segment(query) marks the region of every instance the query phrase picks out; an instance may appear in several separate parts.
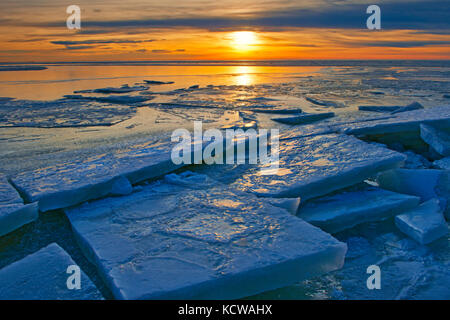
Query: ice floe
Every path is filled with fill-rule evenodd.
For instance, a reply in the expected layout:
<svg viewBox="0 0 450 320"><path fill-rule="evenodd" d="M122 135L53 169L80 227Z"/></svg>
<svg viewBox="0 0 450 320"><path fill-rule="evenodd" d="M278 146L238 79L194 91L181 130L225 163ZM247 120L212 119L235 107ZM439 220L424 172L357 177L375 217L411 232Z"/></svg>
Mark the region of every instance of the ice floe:
<svg viewBox="0 0 450 320"><path fill-rule="evenodd" d="M16 100L6 101L0 101L0 127L41 127L45 128L66 127L105 126L109 126L131 118L136 114L136 108L129 106L85 100L61 99L62 100L46 101Z"/></svg>
<svg viewBox="0 0 450 320"><path fill-rule="evenodd" d="M160 85L171 84L175 83L173 81L169 81L165 82L164 81L148 80L144 80L145 83L151 85Z"/></svg>
<svg viewBox="0 0 450 320"><path fill-rule="evenodd" d="M84 272L80 270L80 289L75 288L69 289L67 284L70 274L67 273L68 267L77 265L70 256L61 248L56 243L52 243L39 251L9 265L0 270L0 300L96 300L103 299L102 295Z"/></svg>
<svg viewBox="0 0 450 320"><path fill-rule="evenodd" d="M433 164L436 168L446 170L450 170L450 157L447 157L442 159L434 161Z"/></svg>
<svg viewBox="0 0 450 320"><path fill-rule="evenodd" d="M141 191L125 197L99 200L66 211L82 249L97 268L116 298L121 299L230 299L241 298L294 283L300 280L340 268L343 264L346 246L322 231L285 211L249 194L231 191L219 183L198 187L194 184L188 189L178 184L171 184L167 180L144 187ZM172 176L169 180L183 180Z"/></svg>
<svg viewBox="0 0 450 320"><path fill-rule="evenodd" d="M359 106L358 109L362 111L369 111L374 112L389 113L394 114L402 112L411 111L425 108L418 102L414 102L406 106Z"/></svg>
<svg viewBox="0 0 450 320"><path fill-rule="evenodd" d="M63 96L67 99L71 99L90 100L107 103L123 104L128 105L133 105L145 102L153 99L153 96L143 96L121 95L98 96L70 95Z"/></svg>
<svg viewBox="0 0 450 320"><path fill-rule="evenodd" d="M311 103L319 106L330 107L340 108L345 107L343 104L331 101L322 100L318 100L310 97L305 97L305 101L306 100Z"/></svg>
<svg viewBox="0 0 450 320"><path fill-rule="evenodd" d="M148 90L150 88L147 86L133 86L131 87L127 84L126 84L119 87L118 88L112 87L101 88L90 90L86 90L74 91L74 93L102 93L106 94L117 93L128 93L132 92Z"/></svg>
<svg viewBox="0 0 450 320"><path fill-rule="evenodd" d="M347 191L311 200L301 206L298 212L298 216L308 222L330 233L334 233L351 228L361 223L383 220L410 209L417 207L420 201L418 197L400 194L373 187L369 187L361 190L353 191Z"/></svg>
<svg viewBox="0 0 450 320"><path fill-rule="evenodd" d="M22 199L19 194L7 180L4 176L0 174L0 236L7 234L25 225L38 219L38 212L37 203L28 204L24 204Z"/></svg>
<svg viewBox="0 0 450 320"><path fill-rule="evenodd" d="M437 152L441 155L445 157L450 155L450 122L448 127L441 127L441 128L426 124L420 124L420 134L422 139L428 144Z"/></svg>
<svg viewBox="0 0 450 320"><path fill-rule="evenodd" d="M22 65L18 65L16 66L0 66L0 71L27 71L40 70L44 70L48 68L44 66Z"/></svg>
<svg viewBox="0 0 450 320"><path fill-rule="evenodd" d="M448 227L443 215L438 199L430 199L430 200L422 204L417 208L402 214L396 216L395 221L396 225L401 231L420 243L423 244L428 244L448 234Z"/></svg>
<svg viewBox="0 0 450 320"><path fill-rule="evenodd" d="M272 118L273 121L276 121L281 123L295 125L306 124L314 122L332 117L335 115L332 111L328 113L307 114L303 114L296 116L288 117L276 118Z"/></svg>
<svg viewBox="0 0 450 320"><path fill-rule="evenodd" d="M161 176L182 166L182 164L176 165L172 162L171 153L174 144L169 142L152 142L130 146L115 153L104 154L81 161L76 161L21 173L11 179L14 184L25 196L29 202L39 201L39 210L44 211L68 207L89 200L109 195L125 194L131 191L129 183L134 184L141 181Z"/></svg>
<svg viewBox="0 0 450 320"><path fill-rule="evenodd" d="M300 197L302 201L329 193L358 183L382 171L401 166L406 158L401 154L381 146L364 142L354 137L336 134L319 135L280 141L280 147L278 169L269 168L271 164L259 165L237 168L235 175L240 175L233 182L233 186L239 189L255 193L261 196L272 197ZM225 179L229 179L235 173L227 171ZM210 170L216 180L222 178Z"/></svg>

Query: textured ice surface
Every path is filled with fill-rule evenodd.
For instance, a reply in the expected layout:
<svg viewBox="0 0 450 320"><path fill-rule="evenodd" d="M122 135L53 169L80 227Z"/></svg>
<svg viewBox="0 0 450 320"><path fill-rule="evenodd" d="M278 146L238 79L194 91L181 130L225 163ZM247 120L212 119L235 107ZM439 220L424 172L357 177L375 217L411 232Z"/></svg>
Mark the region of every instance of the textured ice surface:
<svg viewBox="0 0 450 320"><path fill-rule="evenodd" d="M143 188L140 192L124 197L100 200L65 211L83 249L102 275L116 298L125 299L167 298L172 299L226 299L239 298L287 285L312 276L340 268L346 251L346 246L322 231L285 211L249 194L230 192L227 187L214 183L209 185L204 175L198 179L204 182L198 190L193 182L190 188L166 182L158 182ZM184 178L171 175L170 181L180 181Z"/></svg>
<svg viewBox="0 0 450 320"><path fill-rule="evenodd" d="M61 248L56 243L52 243L39 251L7 266L0 270L0 300L95 300L102 299L102 295L87 276L81 270L81 289L68 290L66 281L71 274L67 274L67 268L72 265L76 265L70 256Z"/></svg>
<svg viewBox="0 0 450 320"><path fill-rule="evenodd" d="M351 228L360 223L382 220L389 218L406 210L416 207L419 203L420 199L417 197L395 193L377 188L370 187L359 191L348 191L312 200L301 206L298 212L298 216L308 222L330 233L334 233Z"/></svg>
<svg viewBox="0 0 450 320"><path fill-rule="evenodd" d="M421 123L429 124L431 123L441 127L441 126L448 127L450 120L450 106L430 108L405 112L397 114L391 119L376 120L350 124L346 127L341 127L341 130L346 133L358 135L370 135L391 133L410 132L419 132L420 128L419 127Z"/></svg>
<svg viewBox="0 0 450 320"><path fill-rule="evenodd" d="M447 127L441 128L437 128L431 125L421 124L420 129L421 138L428 144L437 152L441 155L445 157L446 156L450 156L450 122Z"/></svg>
<svg viewBox="0 0 450 320"><path fill-rule="evenodd" d="M75 127L112 125L131 118L136 113L136 109L132 107L108 103L104 103L85 100L81 100L61 99L62 100L46 101L14 100L6 101L0 101L0 127L40 127L44 128L61 127Z"/></svg>
<svg viewBox="0 0 450 320"><path fill-rule="evenodd" d="M146 86L134 86L130 87L130 86L126 84L122 86L117 88L113 87L109 87L96 89L92 90L86 90L76 91L73 93L102 93L106 94L115 93L126 93L140 91L146 90L149 88Z"/></svg>
<svg viewBox="0 0 450 320"><path fill-rule="evenodd" d="M439 202L437 199L432 199L422 204L417 208L399 215L394 219L397 226L401 231L420 243L423 244L428 244L448 234L448 227L441 210Z"/></svg>
<svg viewBox="0 0 450 320"><path fill-rule="evenodd" d="M272 118L273 121L275 121L286 124L296 125L303 124L307 124L335 116L333 112L328 112L330 113L309 114L304 114L296 116L290 117L276 118Z"/></svg>
<svg viewBox="0 0 450 320"><path fill-rule="evenodd" d="M425 108L418 102L414 102L406 106L359 106L358 109L362 111L368 111L386 113L391 113L393 114L403 112L416 110Z"/></svg>
<svg viewBox="0 0 450 320"><path fill-rule="evenodd" d="M446 170L450 170L450 157L447 157L442 159L434 161L433 164L436 167L440 169Z"/></svg>
<svg viewBox="0 0 450 320"><path fill-rule="evenodd" d="M398 169L394 170L390 170L382 173L377 177L377 181L382 188L396 192L417 196L418 196L424 201L437 197L436 188L437 188L442 175L442 170L424 169Z"/></svg>
<svg viewBox="0 0 450 320"><path fill-rule="evenodd" d="M358 183L374 175L378 172L398 167L402 164L406 157L401 154L375 144L369 144L351 136L330 134L280 141L279 169L267 169L268 165L262 165L250 167L233 184L236 188L255 193L261 196L274 197L300 197L303 201L310 198L320 196Z"/></svg>
<svg viewBox="0 0 450 320"><path fill-rule="evenodd" d="M169 142L152 142L130 146L114 153L102 154L89 158L84 161L76 161L22 173L12 178L13 183L23 192L29 202L39 201L39 207L41 211L46 211L71 206L88 200L102 197L111 194L119 194L128 193L129 187L123 179L127 179L133 184L144 180L158 177L183 166L174 164L171 159L171 152L173 144Z"/></svg>
<svg viewBox="0 0 450 320"><path fill-rule="evenodd" d="M35 220L38 218L38 214L37 203L24 205L22 199L16 190L11 185L4 176L0 174L0 236L2 236L21 227L22 226Z"/></svg>
<svg viewBox="0 0 450 320"><path fill-rule="evenodd" d="M150 96L143 96L121 95L98 96L68 95L63 96L68 99L92 100L94 101L106 103L113 103L118 104L133 105L142 103L150 100L153 98Z"/></svg>

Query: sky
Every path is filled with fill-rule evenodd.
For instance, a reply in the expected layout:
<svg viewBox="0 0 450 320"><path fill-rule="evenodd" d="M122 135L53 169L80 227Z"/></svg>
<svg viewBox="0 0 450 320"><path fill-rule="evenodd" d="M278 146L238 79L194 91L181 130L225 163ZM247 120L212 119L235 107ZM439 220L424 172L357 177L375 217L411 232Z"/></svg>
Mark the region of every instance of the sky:
<svg viewBox="0 0 450 320"><path fill-rule="evenodd" d="M450 0L231 0L169 0L0 0L0 62L112 61L165 60L279 60L327 59L450 59ZM69 30L66 26L66 8L70 5L78 5L81 10L81 30ZM366 10L371 3L381 7L381 30L369 30L366 26L367 15Z"/></svg>

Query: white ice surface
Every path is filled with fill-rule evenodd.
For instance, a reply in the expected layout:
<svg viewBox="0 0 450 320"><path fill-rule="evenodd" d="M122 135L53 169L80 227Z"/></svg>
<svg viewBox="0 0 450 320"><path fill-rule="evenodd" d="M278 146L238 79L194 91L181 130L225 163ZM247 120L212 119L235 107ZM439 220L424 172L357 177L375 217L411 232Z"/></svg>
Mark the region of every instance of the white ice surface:
<svg viewBox="0 0 450 320"><path fill-rule="evenodd" d="M242 175L233 182L233 186L241 190L255 193L260 196L273 197L285 197L289 198L300 197L302 201L329 193L361 182L379 172L401 166L406 158L404 155L390 150L379 145L366 143L352 136L329 134L280 141L279 169L268 169L269 165L250 166Z"/></svg>
<svg viewBox="0 0 450 320"><path fill-rule="evenodd" d="M357 122L348 125L344 125L337 128L343 132L350 134L361 135L370 135L391 133L412 132L419 132L420 128L419 127L421 123L430 124L430 123L439 126L448 127L450 120L450 106L445 106L441 107L437 107L404 112L393 115L393 117L389 119L377 120L373 121Z"/></svg>
<svg viewBox="0 0 450 320"><path fill-rule="evenodd" d="M72 265L76 265L69 255L55 243L53 243L39 251L9 265L0 270L0 300L91 300L103 299L101 294L84 272L81 271L81 288L78 290L68 290L66 282L70 274L67 273L67 268Z"/></svg>
<svg viewBox="0 0 450 320"><path fill-rule="evenodd" d="M383 220L417 206L421 200L417 197L387 191L379 188L370 187L359 191L348 191L312 200L301 206L298 212L298 216L308 222L319 227L327 232L334 233L351 228L360 223Z"/></svg>
<svg viewBox="0 0 450 320"><path fill-rule="evenodd" d="M267 201L245 193L232 192L226 187L210 180L205 176L198 177L189 174L178 177L174 176L145 187L141 191L125 197L100 200L65 210L84 253L96 266L116 298L123 299L229 299L240 298L287 285L297 281L340 268L343 263L346 246L327 234L282 209L268 205ZM186 184L180 183L185 177L189 180L190 188L186 188ZM166 181L176 181L174 185Z"/></svg>
<svg viewBox="0 0 450 320"><path fill-rule="evenodd" d="M36 203L24 205L22 199L16 190L11 185L4 176L0 174L0 236L2 236L17 229L26 224L36 220L38 217L38 211Z"/></svg>
<svg viewBox="0 0 450 320"><path fill-rule="evenodd" d="M437 128L431 125L421 124L420 129L421 138L428 144L437 152L441 155L445 157L450 155L450 122L447 128Z"/></svg>
<svg viewBox="0 0 450 320"><path fill-rule="evenodd" d="M441 210L439 202L437 199L432 199L422 204L417 208L399 215L395 219L396 226L403 232L415 240L422 244L428 244L448 234L448 227Z"/></svg>
<svg viewBox="0 0 450 320"><path fill-rule="evenodd" d="M169 142L152 142L130 146L120 150L115 153L101 154L83 161L76 161L48 167L28 172L23 172L12 178L13 183L22 191L30 202L39 201L39 210L45 211L67 207L89 200L99 198L111 194L121 194L128 193L129 187L123 179L128 179L130 183L134 184L141 181L158 177L183 166L174 164L171 159L171 152L173 144Z"/></svg>

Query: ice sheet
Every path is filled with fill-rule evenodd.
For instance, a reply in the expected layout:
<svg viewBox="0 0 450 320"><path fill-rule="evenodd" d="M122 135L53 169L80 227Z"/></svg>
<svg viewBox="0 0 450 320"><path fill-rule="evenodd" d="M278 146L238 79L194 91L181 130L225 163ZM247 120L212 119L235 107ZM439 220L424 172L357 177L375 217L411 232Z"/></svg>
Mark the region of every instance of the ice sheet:
<svg viewBox="0 0 450 320"><path fill-rule="evenodd" d="M280 141L279 169L270 169L270 165L248 166L245 171L241 168L236 168L240 173L238 178L233 182L233 186L241 190L255 193L260 196L273 197L300 197L302 201L329 193L358 183L374 175L378 172L401 166L406 158L404 155L390 150L379 145L367 143L353 137L344 135L328 134Z"/></svg>
<svg viewBox="0 0 450 320"><path fill-rule="evenodd" d="M94 300L103 299L101 294L85 273L81 271L81 287L78 291L77 289L69 290L66 283L68 278L71 274L67 274L67 268L72 265L77 265L68 254L55 243L53 243L39 251L7 266L0 270L0 300Z"/></svg>
<svg viewBox="0 0 450 320"><path fill-rule="evenodd" d="M371 187L356 191L348 191L312 200L301 206L298 212L298 216L308 222L330 233L334 233L351 228L361 223L383 220L417 206L420 202L420 198L387 191L379 188Z"/></svg>
<svg viewBox="0 0 450 320"><path fill-rule="evenodd" d="M265 201L248 194L231 192L228 188L217 183L197 185L191 182L190 188L170 183L166 180L146 187L140 192L125 197L99 200L65 211L85 253L97 267L116 298L123 299L231 299L240 298L293 283L299 280L340 268L346 251L346 246L325 233L282 209L270 205ZM175 179L173 174L171 180L184 180L183 176Z"/></svg>
<svg viewBox="0 0 450 320"><path fill-rule="evenodd" d="M428 244L448 234L448 227L441 210L439 202L437 199L432 199L422 204L417 208L399 215L395 219L396 226L403 232L415 240L422 244Z"/></svg>
<svg viewBox="0 0 450 320"><path fill-rule="evenodd" d="M439 128L431 125L421 124L420 129L421 138L428 144L437 152L441 155L445 157L450 155L450 122L447 127Z"/></svg>

